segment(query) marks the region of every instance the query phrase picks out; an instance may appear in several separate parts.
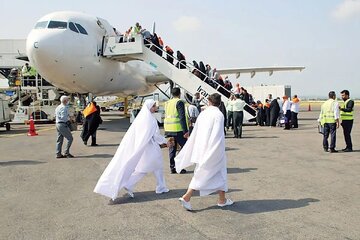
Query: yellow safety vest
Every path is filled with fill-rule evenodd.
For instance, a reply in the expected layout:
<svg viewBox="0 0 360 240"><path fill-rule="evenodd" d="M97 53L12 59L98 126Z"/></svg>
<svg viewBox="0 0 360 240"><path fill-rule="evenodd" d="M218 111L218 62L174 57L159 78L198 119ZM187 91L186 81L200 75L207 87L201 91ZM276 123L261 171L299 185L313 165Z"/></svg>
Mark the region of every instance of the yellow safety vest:
<svg viewBox="0 0 360 240"><path fill-rule="evenodd" d="M335 123L336 121L334 113L334 108L335 100L331 99L328 99L321 107L321 125L323 125L326 123Z"/></svg>
<svg viewBox="0 0 360 240"><path fill-rule="evenodd" d="M351 112L345 112L341 110L340 111L340 116L341 120L353 120L354 118L354 113L353 109ZM342 104L341 108L346 108L347 103L351 100L349 99L344 102Z"/></svg>
<svg viewBox="0 0 360 240"><path fill-rule="evenodd" d="M180 121L179 115L177 110L176 107L178 101L182 101L178 98L173 98L165 103L165 113L164 126L164 130L167 132L179 132L183 131ZM186 122L188 123L187 116L186 118ZM185 115L186 113L187 112L185 108Z"/></svg>

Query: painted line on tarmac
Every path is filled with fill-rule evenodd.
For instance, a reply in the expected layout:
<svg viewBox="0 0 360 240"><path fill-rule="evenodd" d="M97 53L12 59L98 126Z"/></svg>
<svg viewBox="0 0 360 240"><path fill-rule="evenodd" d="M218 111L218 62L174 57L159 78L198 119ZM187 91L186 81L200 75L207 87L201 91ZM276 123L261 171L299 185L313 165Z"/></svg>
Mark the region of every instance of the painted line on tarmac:
<svg viewBox="0 0 360 240"><path fill-rule="evenodd" d="M27 131L26 133L22 133L12 134L0 136L0 138L10 138L20 136L27 136ZM55 125L54 127L50 127L38 130L35 131L37 132L42 132L51 130L56 129Z"/></svg>

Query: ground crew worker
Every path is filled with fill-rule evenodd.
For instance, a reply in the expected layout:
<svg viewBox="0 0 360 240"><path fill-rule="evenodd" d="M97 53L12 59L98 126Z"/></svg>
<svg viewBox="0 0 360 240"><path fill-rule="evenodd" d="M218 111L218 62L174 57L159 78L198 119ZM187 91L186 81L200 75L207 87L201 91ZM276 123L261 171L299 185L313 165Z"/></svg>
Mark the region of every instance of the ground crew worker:
<svg viewBox="0 0 360 240"><path fill-rule="evenodd" d="M24 81L24 86L29 86L27 85L33 86L31 85L35 86L36 84L33 80L32 82L28 79L35 79L37 73L35 69L28 64L30 63L25 63L25 64L22 68L22 74Z"/></svg>
<svg viewBox="0 0 360 240"><path fill-rule="evenodd" d="M136 34L140 34L141 32L141 27L139 23L137 22L134 27L133 30L135 35Z"/></svg>
<svg viewBox="0 0 360 240"><path fill-rule="evenodd" d="M174 52L169 46L165 46L165 50L167 54L167 61L171 63L172 65L174 60L173 56Z"/></svg>
<svg viewBox="0 0 360 240"><path fill-rule="evenodd" d="M334 99L336 99L336 95L334 91L330 91L328 95L330 97L329 98L326 102L322 104L319 118L320 122L324 129L323 140L323 147L325 152L335 153L338 152L335 148L336 144L336 130L339 126L339 105L337 101ZM330 149L329 151L328 139L330 133L331 134L331 138Z"/></svg>
<svg viewBox="0 0 360 240"><path fill-rule="evenodd" d="M351 132L353 124L354 116L354 109L353 111L354 105L354 101L350 99L348 90L344 90L342 91L341 92L341 96L344 102L340 105L340 113L341 125L343 129L344 139L345 137L346 148L343 149L344 152L351 152L353 151L352 147Z"/></svg>
<svg viewBox="0 0 360 240"><path fill-rule="evenodd" d="M170 169L172 174L176 173L175 164L174 157L175 159L177 148L178 143L182 148L185 144L186 140L189 136L188 127L187 110L186 112L185 104L180 98L181 93L179 88L176 87L171 90L173 98L165 103L165 115L164 124L165 136L173 138L173 143L171 147L169 147ZM186 169L181 169L181 174L186 173Z"/></svg>

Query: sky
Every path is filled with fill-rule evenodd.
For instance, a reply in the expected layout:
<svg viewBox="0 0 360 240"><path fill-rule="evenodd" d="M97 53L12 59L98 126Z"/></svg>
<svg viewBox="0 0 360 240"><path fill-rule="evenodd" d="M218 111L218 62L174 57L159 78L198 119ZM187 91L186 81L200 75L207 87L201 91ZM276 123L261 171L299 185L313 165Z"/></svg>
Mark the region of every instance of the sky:
<svg viewBox="0 0 360 240"><path fill-rule="evenodd" d="M160 0L145 1L141 0L122 1L117 0L87 1L83 0L41 1L0 0L0 6L3 11L0 15L0 39L25 39L39 18L51 12L65 10L80 11L106 19L122 33L138 21L144 28L151 29L156 22L156 32L164 39L164 44L182 52L189 61L195 60L201 61L219 69L228 68L290 66L306 66L303 72L275 72L271 77L265 73L257 73L253 79L249 74L241 75L239 79L231 76L232 83L239 83L243 86L284 84L292 86L292 93L304 97L326 97L329 91L333 90L338 93L344 89L348 89L353 97L360 98L360 56L360 0L220 0L197 1L193 0L170 1Z"/></svg>

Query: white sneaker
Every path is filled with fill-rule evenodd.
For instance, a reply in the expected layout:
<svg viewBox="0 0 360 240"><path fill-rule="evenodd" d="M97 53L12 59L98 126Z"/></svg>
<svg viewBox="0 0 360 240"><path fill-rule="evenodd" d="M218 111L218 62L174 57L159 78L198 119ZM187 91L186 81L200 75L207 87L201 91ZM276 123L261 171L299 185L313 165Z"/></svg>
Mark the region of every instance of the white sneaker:
<svg viewBox="0 0 360 240"><path fill-rule="evenodd" d="M179 200L184 208L189 211L192 211L192 208L190 202L186 202L181 196L178 200Z"/></svg>
<svg viewBox="0 0 360 240"><path fill-rule="evenodd" d="M127 195L131 198L134 198L134 193L126 188L123 188L127 191Z"/></svg>
<svg viewBox="0 0 360 240"><path fill-rule="evenodd" d="M218 203L217 206L222 207L229 206L233 204L234 202L230 199L226 199L225 203L222 204Z"/></svg>
<svg viewBox="0 0 360 240"><path fill-rule="evenodd" d="M166 188L167 189L165 189L161 191L156 191L156 194L168 193L170 190Z"/></svg>

